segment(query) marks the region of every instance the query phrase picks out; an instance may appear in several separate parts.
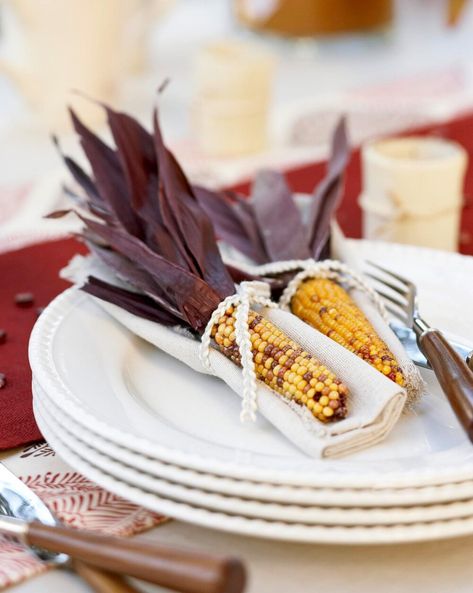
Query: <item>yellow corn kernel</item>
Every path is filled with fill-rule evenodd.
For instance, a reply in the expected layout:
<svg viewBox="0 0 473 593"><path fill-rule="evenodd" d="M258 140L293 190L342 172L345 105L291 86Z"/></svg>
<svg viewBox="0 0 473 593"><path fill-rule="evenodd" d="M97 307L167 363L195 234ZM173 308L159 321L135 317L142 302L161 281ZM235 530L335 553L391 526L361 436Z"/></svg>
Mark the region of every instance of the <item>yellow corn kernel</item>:
<svg viewBox="0 0 473 593"><path fill-rule="evenodd" d="M386 376L401 386L405 384L405 379L397 361L387 346L376 333L373 327L366 317L342 286L332 280L324 278L311 278L302 283L291 300L291 310L298 317L360 357ZM319 383L316 387L317 391L322 391L326 387L337 393L338 389L332 389L336 384L331 382L329 376L320 381L325 385L319 389Z"/></svg>
<svg viewBox="0 0 473 593"><path fill-rule="evenodd" d="M334 374L295 342L286 337L270 322L257 313L251 310L248 321L256 376L278 394L307 409L314 417L323 422L339 420L346 416L347 410L348 389ZM212 337L223 354L237 364L241 363L239 349L234 338L234 313L221 317L212 330ZM274 337L278 335L281 339L278 345ZM315 386L322 385L323 389L317 391ZM337 406L333 407L331 402L336 402ZM228 327L232 328L231 332L226 331ZM332 398L326 396L329 392ZM331 387L326 387L325 382Z"/></svg>

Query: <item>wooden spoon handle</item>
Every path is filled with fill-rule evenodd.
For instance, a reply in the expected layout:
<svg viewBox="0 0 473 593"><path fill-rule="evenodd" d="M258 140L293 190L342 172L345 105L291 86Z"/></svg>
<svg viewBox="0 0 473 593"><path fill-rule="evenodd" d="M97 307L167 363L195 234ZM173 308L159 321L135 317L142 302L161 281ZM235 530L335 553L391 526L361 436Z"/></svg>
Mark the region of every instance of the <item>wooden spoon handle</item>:
<svg viewBox="0 0 473 593"><path fill-rule="evenodd" d="M164 545L123 538L112 537L66 527L46 525L33 521L29 526L27 537L28 543L50 551L66 553L75 559L109 572L127 575L185 593L242 593L245 583L245 569L238 559L201 553Z"/></svg>
<svg viewBox="0 0 473 593"><path fill-rule="evenodd" d="M139 593L141 591L126 581L122 576L101 570L79 561L72 561L72 568L90 587L96 593Z"/></svg>
<svg viewBox="0 0 473 593"><path fill-rule="evenodd" d="M473 373L465 362L451 346L443 335L437 330L429 330L420 337L420 346L435 373L444 392L449 400L454 411L466 432L471 442L473 442Z"/></svg>

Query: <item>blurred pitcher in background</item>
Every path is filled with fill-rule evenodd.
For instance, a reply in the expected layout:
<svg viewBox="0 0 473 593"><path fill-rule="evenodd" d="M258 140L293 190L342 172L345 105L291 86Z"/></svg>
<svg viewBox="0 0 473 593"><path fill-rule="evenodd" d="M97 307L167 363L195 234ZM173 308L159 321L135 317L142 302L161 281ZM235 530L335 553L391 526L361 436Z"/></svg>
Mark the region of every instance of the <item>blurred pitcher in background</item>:
<svg viewBox="0 0 473 593"><path fill-rule="evenodd" d="M132 70L136 71L142 65L146 44L144 34L153 0L5 0L0 4L1 12L0 72L9 76L46 125L62 126L65 122L64 105L78 100L70 92L77 89L97 99L110 101L117 90L119 81ZM100 116L96 107L83 100L77 103L78 109L85 117L94 119Z"/></svg>
<svg viewBox="0 0 473 593"><path fill-rule="evenodd" d="M243 25L259 31L273 33L289 37L308 37L368 31L385 27L391 23L393 15L393 0L364 0L358 3L353 0L234 0L235 13L238 19Z"/></svg>

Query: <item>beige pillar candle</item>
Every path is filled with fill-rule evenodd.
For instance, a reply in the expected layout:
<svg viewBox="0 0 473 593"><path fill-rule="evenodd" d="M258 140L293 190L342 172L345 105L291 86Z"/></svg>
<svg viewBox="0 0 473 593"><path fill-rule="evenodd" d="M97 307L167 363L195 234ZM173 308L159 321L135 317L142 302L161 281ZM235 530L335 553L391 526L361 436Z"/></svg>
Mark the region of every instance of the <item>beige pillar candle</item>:
<svg viewBox="0 0 473 593"><path fill-rule="evenodd" d="M214 156L230 156L241 155L259 151L265 148L267 141L267 120L274 66L272 57L253 45L234 41L222 42L205 46L198 55L196 66L196 95L194 107L194 126L198 142L205 153Z"/></svg>
<svg viewBox="0 0 473 593"><path fill-rule="evenodd" d="M417 137L406 137L381 140L365 144L362 150L362 164L363 188L360 203L363 213L363 234L365 238L412 244L453 251L458 247L459 224L463 199L463 184L467 163L467 153L459 144L439 138Z"/></svg>

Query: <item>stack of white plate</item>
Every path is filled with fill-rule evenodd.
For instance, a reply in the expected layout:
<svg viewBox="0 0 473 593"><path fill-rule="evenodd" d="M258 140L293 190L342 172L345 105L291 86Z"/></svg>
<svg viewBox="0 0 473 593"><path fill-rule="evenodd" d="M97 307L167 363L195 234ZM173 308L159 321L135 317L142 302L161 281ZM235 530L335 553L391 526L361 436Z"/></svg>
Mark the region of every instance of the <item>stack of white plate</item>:
<svg viewBox="0 0 473 593"><path fill-rule="evenodd" d="M35 413L42 432L59 455L79 471L106 488L137 503L170 516L212 528L256 536L307 542L358 543L404 542L473 533L473 447L464 434L430 370L423 373L430 389L415 413L406 414L384 442L372 448L341 460L313 460L303 455L262 418L253 426L239 424L239 399L219 380L198 374L134 336L108 317L89 296L72 288L52 302L37 322L30 343ZM422 307L427 318L453 333L473 336L473 314L470 301L473 290L473 258L413 248L358 242L353 248L419 282Z"/></svg>

